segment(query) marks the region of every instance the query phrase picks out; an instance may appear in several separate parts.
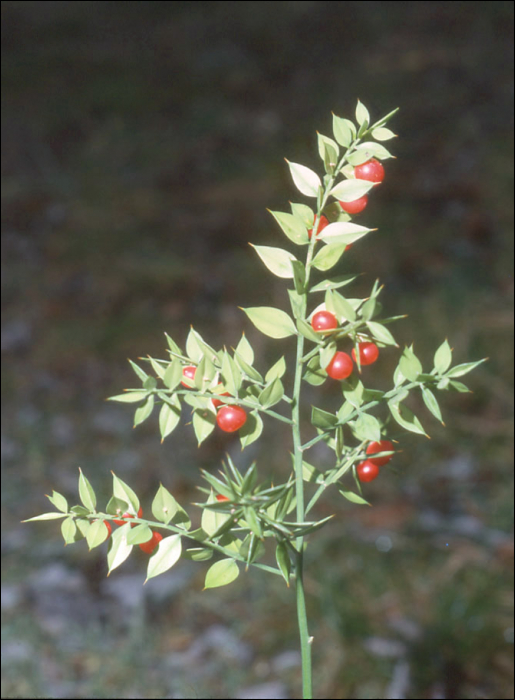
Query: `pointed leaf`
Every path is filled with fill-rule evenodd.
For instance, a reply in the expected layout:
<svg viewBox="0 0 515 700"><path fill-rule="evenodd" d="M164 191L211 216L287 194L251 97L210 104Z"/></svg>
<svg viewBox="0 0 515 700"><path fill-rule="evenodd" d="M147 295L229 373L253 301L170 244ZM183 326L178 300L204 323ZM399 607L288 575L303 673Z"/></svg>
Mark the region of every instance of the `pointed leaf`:
<svg viewBox="0 0 515 700"><path fill-rule="evenodd" d="M79 495L82 503L90 512L94 512L96 508L96 497L93 489L88 479L87 479L79 468Z"/></svg>
<svg viewBox="0 0 515 700"><path fill-rule="evenodd" d="M376 140L381 141L386 141L396 137L396 135L389 129L385 127L378 127L372 131L372 135Z"/></svg>
<svg viewBox="0 0 515 700"><path fill-rule="evenodd" d="M120 479L113 473L113 495L117 498L127 503L131 506L133 514L136 514L140 507L139 499L135 493L125 482Z"/></svg>
<svg viewBox="0 0 515 700"><path fill-rule="evenodd" d="M401 403L395 403L389 402L388 405L391 413L396 422L407 430L419 434L426 435L425 431L422 426L419 420L408 407Z"/></svg>
<svg viewBox="0 0 515 700"><path fill-rule="evenodd" d="M254 352L252 347L250 343L246 337L244 332L236 348L236 351L245 362L250 365L253 365L254 361Z"/></svg>
<svg viewBox="0 0 515 700"><path fill-rule="evenodd" d="M64 513L68 513L68 503L65 497L61 494L53 490L52 496L47 496L48 500L59 510Z"/></svg>
<svg viewBox="0 0 515 700"><path fill-rule="evenodd" d="M161 483L152 503L152 513L156 519L165 524L173 523L186 529L190 527L191 523L186 511L182 508L173 496Z"/></svg>
<svg viewBox="0 0 515 700"><path fill-rule="evenodd" d="M335 243L327 245L319 251L313 260L312 265L319 270L324 272L334 267L345 251L347 244L338 244Z"/></svg>
<svg viewBox="0 0 515 700"><path fill-rule="evenodd" d="M208 408L203 410L197 409L193 411L193 425L195 433L199 446L214 430L216 423L216 416L214 411Z"/></svg>
<svg viewBox="0 0 515 700"><path fill-rule="evenodd" d="M329 289L337 289L347 285L354 281L357 277L357 275L343 275L330 279L324 280L313 287L308 291L313 292L326 291Z"/></svg>
<svg viewBox="0 0 515 700"><path fill-rule="evenodd" d="M362 238L371 231L371 229L348 221L349 222L340 222L332 223L325 227L317 237L327 243L345 243L347 246Z"/></svg>
<svg viewBox="0 0 515 700"><path fill-rule="evenodd" d="M371 332L375 339L386 345L398 346L390 331L386 327L379 323L374 321L367 321L367 326Z"/></svg>
<svg viewBox="0 0 515 700"><path fill-rule="evenodd" d="M424 402L429 411L434 415L437 420L444 424L440 408L437 400L431 390L424 386L420 386Z"/></svg>
<svg viewBox="0 0 515 700"><path fill-rule="evenodd" d="M131 391L126 393L110 397L106 400L113 401L131 403L137 402L147 398L148 393L144 391Z"/></svg>
<svg viewBox="0 0 515 700"><path fill-rule="evenodd" d="M263 390L260 394L258 399L261 406L265 408L269 408L279 402L283 398L284 392L284 388L280 379L276 378L267 386Z"/></svg>
<svg viewBox="0 0 515 700"><path fill-rule="evenodd" d="M132 550L132 545L127 544L127 536L130 531L130 524L126 522L126 524L116 529L113 533L110 539L107 558L108 566L108 575L128 558Z"/></svg>
<svg viewBox="0 0 515 700"><path fill-rule="evenodd" d="M373 188L375 183L360 179L345 179L336 184L331 190L330 194L340 201L349 202L356 200L369 192Z"/></svg>
<svg viewBox="0 0 515 700"><path fill-rule="evenodd" d="M287 337L296 334L295 326L290 316L283 311L272 307L252 307L242 309L247 315L255 326L264 334L270 337L278 339Z"/></svg>
<svg viewBox="0 0 515 700"><path fill-rule="evenodd" d="M298 217L289 213L274 211L270 211L285 234L290 240L298 245L305 245L309 243L309 238L306 227ZM312 226L314 218L312 217L308 226Z"/></svg>
<svg viewBox="0 0 515 700"><path fill-rule="evenodd" d="M295 185L300 192L306 196L311 197L317 197L321 182L319 177L315 172L303 165L287 161Z"/></svg>
<svg viewBox="0 0 515 700"><path fill-rule="evenodd" d="M248 414L246 423L244 425L239 431L239 435L241 443L242 450L255 441L261 436L263 429L263 422L260 416L256 411L253 411Z"/></svg>
<svg viewBox="0 0 515 700"><path fill-rule="evenodd" d="M276 548L276 560L280 571L288 587L289 587L289 580L291 568L291 562L287 547L284 542L278 542Z"/></svg>
<svg viewBox="0 0 515 700"><path fill-rule="evenodd" d="M236 579L239 574L239 569L236 563L233 559L227 558L215 562L209 569L206 576L204 589L212 588L227 585Z"/></svg>
<svg viewBox="0 0 515 700"><path fill-rule="evenodd" d="M434 366L438 373L442 374L450 367L452 360L452 351L449 344L447 338L439 347L435 353L434 358Z"/></svg>
<svg viewBox="0 0 515 700"><path fill-rule="evenodd" d="M485 362L487 358L478 361L465 363L456 366L452 368L446 373L446 377L459 377L464 375L468 373L484 362Z"/></svg>
<svg viewBox="0 0 515 700"><path fill-rule="evenodd" d="M340 490L339 488L339 493L345 498L351 502L356 504L360 504L371 505L366 500L357 494L350 491Z"/></svg>
<svg viewBox="0 0 515 700"><path fill-rule="evenodd" d="M267 246L256 246L251 244L256 251L263 262L270 271L275 275L282 278L289 279L293 278L292 261L296 260L295 256L284 249Z"/></svg>
<svg viewBox="0 0 515 700"><path fill-rule="evenodd" d="M179 560L182 549L181 535L172 535L161 540L151 556L149 560L146 581L167 571Z"/></svg>
<svg viewBox="0 0 515 700"><path fill-rule="evenodd" d="M154 395L149 395L145 403L137 409L136 408L134 419L134 428L140 424L146 420L151 414L153 410L154 406Z"/></svg>
<svg viewBox="0 0 515 700"><path fill-rule="evenodd" d="M277 378L282 378L286 371L286 364L284 356L282 356L268 371L265 376L265 382L268 384Z"/></svg>
<svg viewBox="0 0 515 700"><path fill-rule="evenodd" d="M339 144L347 148L351 143L356 134L354 125L349 120L341 118L333 114L333 133L336 140Z"/></svg>
<svg viewBox="0 0 515 700"><path fill-rule="evenodd" d="M177 405L172 406L168 403L163 403L159 416L159 422L161 437L162 441L174 430L180 421L181 413L181 405L177 397L170 397L170 402L175 401Z"/></svg>

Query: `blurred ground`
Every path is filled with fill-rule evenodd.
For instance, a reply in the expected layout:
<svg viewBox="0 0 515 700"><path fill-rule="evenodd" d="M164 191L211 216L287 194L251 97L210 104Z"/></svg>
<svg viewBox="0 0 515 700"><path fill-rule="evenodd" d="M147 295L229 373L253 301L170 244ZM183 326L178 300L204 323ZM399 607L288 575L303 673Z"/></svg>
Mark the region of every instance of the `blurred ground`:
<svg viewBox="0 0 515 700"><path fill-rule="evenodd" d="M254 571L228 588L201 593L205 568L181 562L168 574L143 586L145 558L136 556L106 580L104 547L87 554L84 543L64 549L55 524L19 525L21 520L46 509L44 495L55 488L73 499L80 465L104 498L109 493L111 468L136 489L148 506L160 480L186 505L194 500L200 467L215 468L226 450L243 466L256 457L265 473L286 473L283 430L267 424L267 440L242 454L233 438L214 436L198 450L189 427L177 431L161 447L155 419L133 432L130 409L103 401L134 381L125 357L164 356L164 330L183 343L191 322L213 346L234 345L244 327L266 366L291 346L260 338L246 323L237 305L285 304L281 282L271 283L246 243L275 244L278 233L265 209L284 209L295 195L282 157L315 166L315 130L330 132L330 112L351 116L358 96L377 118L397 106L402 108L391 127L399 136L385 181L362 221L380 229L373 239L355 246L340 269L367 273L353 288L357 297L379 276L386 285L383 301L388 312L411 314L394 332L401 343L415 340L417 353L428 363L441 340L448 336L458 361L489 356L490 361L468 378L474 394L444 397L445 430L423 414L432 441L409 436L389 473L366 489L374 509L362 509L330 498L324 509L338 515L307 549L307 579L318 698L513 698L513 361L512 312L513 290L513 3L504 2L319 2L2 2L3 89L2 222L2 529L2 697L291 698L300 696L297 636L292 598L284 586ZM392 375L387 359L378 383ZM314 395L330 400L329 387Z"/></svg>

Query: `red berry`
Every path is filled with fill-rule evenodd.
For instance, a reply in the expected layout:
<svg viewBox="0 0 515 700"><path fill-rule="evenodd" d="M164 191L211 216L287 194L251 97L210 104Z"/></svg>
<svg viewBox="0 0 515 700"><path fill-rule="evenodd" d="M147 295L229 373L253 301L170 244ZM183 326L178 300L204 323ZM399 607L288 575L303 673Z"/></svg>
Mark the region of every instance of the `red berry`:
<svg viewBox="0 0 515 700"><path fill-rule="evenodd" d="M228 501L231 500L227 497L223 495L219 494L216 495L216 500L220 502Z"/></svg>
<svg viewBox="0 0 515 700"><path fill-rule="evenodd" d="M319 219L317 235L318 239L318 235L329 223L328 219L323 215L321 215ZM312 228L308 230L308 235L311 240L313 228L312 230Z"/></svg>
<svg viewBox="0 0 515 700"><path fill-rule="evenodd" d="M327 311L319 311L313 315L311 322L312 327L316 331L323 331L327 330L336 329L338 325L336 317L331 313Z"/></svg>
<svg viewBox="0 0 515 700"><path fill-rule="evenodd" d="M366 208L368 201L368 195L363 195L363 196L355 200L349 202L345 202L341 201L339 202L342 209L346 212L350 214L357 214L361 212Z"/></svg>
<svg viewBox="0 0 515 700"><path fill-rule="evenodd" d="M378 442L373 442L369 444L366 450L366 454L369 455L382 452L393 451L394 447L392 443L388 440L383 440ZM393 455L389 455L381 457L375 458L370 458L367 460L373 463L380 467L384 466L386 464L392 459Z"/></svg>
<svg viewBox="0 0 515 700"><path fill-rule="evenodd" d="M194 380L195 375L196 371L196 367L194 366L187 366L183 368L183 376L184 376L192 380ZM190 386L183 381L181 381L181 384L187 388L191 388Z"/></svg>
<svg viewBox="0 0 515 700"><path fill-rule="evenodd" d="M146 542L139 544L140 549L146 553L151 554L158 545L163 538L162 534L158 532L153 532L152 537Z"/></svg>
<svg viewBox="0 0 515 700"><path fill-rule="evenodd" d="M219 408L222 405L224 405L224 402L216 398L212 398L212 402L215 408ZM225 392L221 394L217 394L220 396L230 396L230 392ZM222 387L222 383L217 386Z"/></svg>
<svg viewBox="0 0 515 700"><path fill-rule="evenodd" d="M383 165L379 161L373 158L355 167L354 172L355 178L365 180L376 183L382 182L385 174Z"/></svg>
<svg viewBox="0 0 515 700"><path fill-rule="evenodd" d="M379 474L379 467L371 460L366 460L357 465L356 471L358 478L361 482L369 482L374 480Z"/></svg>
<svg viewBox="0 0 515 700"><path fill-rule="evenodd" d="M105 524L108 530L108 537L105 539L107 539L111 536L112 532L112 526L110 522L111 521L104 520L104 524Z"/></svg>
<svg viewBox="0 0 515 700"><path fill-rule="evenodd" d="M342 380L350 376L353 370L353 366L351 358L347 353L338 351L334 356L325 369L326 373L333 379Z"/></svg>
<svg viewBox="0 0 515 700"><path fill-rule="evenodd" d="M124 525L125 523L125 519L135 518L134 514L128 513L130 512L126 512L120 517L124 519L116 519L112 521L118 525ZM141 506L138 511L137 517L141 519L143 512Z"/></svg>
<svg viewBox="0 0 515 700"><path fill-rule="evenodd" d="M379 355L379 350L377 346L373 343L369 342L363 342L358 344L359 350L360 365L364 366L372 364L378 359ZM357 362L355 348L352 348L352 355L355 362Z"/></svg>
<svg viewBox="0 0 515 700"><path fill-rule="evenodd" d="M247 419L247 415L245 411L242 407L235 405L225 405L218 410L216 420L218 425L224 432L234 432L240 429L245 423Z"/></svg>

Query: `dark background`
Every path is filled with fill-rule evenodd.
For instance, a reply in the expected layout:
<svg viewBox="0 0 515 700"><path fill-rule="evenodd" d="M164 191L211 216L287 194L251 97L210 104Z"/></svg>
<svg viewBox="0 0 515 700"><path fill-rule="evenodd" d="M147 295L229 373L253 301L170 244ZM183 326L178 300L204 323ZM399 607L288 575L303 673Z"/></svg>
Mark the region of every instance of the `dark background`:
<svg viewBox="0 0 515 700"><path fill-rule="evenodd" d="M241 454L237 439L216 433L198 450L187 420L161 447L155 417L133 432L130 407L105 403L105 398L137 383L125 359L150 354L164 358L164 330L182 344L192 323L214 347L234 345L245 328L265 369L293 344L260 337L237 307L268 304L286 307L283 281L272 279L247 244L288 245L265 208L286 210L295 193L283 157L319 169L315 131L330 134L331 112L352 118L359 97L376 118L400 106L391 127L400 137L387 145L398 159L386 161L386 177L360 221L380 230L352 249L337 271L365 271L350 296L365 296L376 276L386 285L382 300L388 314L410 314L393 329L400 343L411 343L428 368L435 348L448 336L457 362L489 356L490 360L467 378L474 394L441 395L447 430L420 408L419 415L433 440L407 435L401 453L365 492L374 508L357 507L329 495L319 513L337 513L330 526L310 539L306 574L318 698L513 698L512 382L513 216L513 6L511 2L318 2L2 2L3 84L2 233L2 357L3 697L300 697L298 645L293 596L281 582L255 569L225 589L201 592L207 565L183 563L144 587L145 556L139 552L106 579L105 545L88 554L84 542L64 549L56 523L21 525L21 520L48 509L44 495L54 488L75 500L80 465L105 503L113 470L137 490L147 511L160 481L192 512L201 468L216 469L227 450L242 468L257 458L263 477L288 474L287 435L281 425L266 421L266 438ZM370 383L390 380L397 353L385 350L382 363L368 369ZM330 403L335 386L307 392L307 402ZM323 467L327 456L322 450L310 457Z"/></svg>

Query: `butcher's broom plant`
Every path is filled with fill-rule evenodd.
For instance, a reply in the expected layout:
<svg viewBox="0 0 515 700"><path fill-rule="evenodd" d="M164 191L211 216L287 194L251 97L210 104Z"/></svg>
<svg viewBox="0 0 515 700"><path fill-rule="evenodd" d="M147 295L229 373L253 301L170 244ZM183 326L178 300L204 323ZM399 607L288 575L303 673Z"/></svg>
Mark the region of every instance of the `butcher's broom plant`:
<svg viewBox="0 0 515 700"><path fill-rule="evenodd" d="M290 204L290 211L271 211L271 221L277 233L278 246L252 246L269 273L285 280L289 311L264 305L241 309L259 332L277 341L293 336L297 346L293 357L281 356L266 370L256 363L253 347L244 333L234 349L213 349L193 326L188 333L184 350L168 333L165 358L146 357L140 364L130 363L139 385L109 399L136 406L133 425L138 426L157 411L161 441L170 437L185 413L200 444L216 430L238 434L243 449L258 439L273 420L291 437L284 454L285 465L293 462L291 473L281 484L276 475L273 484L261 479L255 463L243 468L228 457L217 474L203 471L200 527L193 528L189 515L162 483L150 505L143 509L135 490L113 473L113 493L105 507L99 506L93 486L79 469L79 504L72 505L56 490L48 498L56 510L29 520L62 519L61 530L66 545L85 538L90 550L108 541L107 559L109 574L119 567L137 546L149 555L146 580L165 573L183 557L206 567L205 589L227 585L254 566L275 576L294 591L301 648L303 698L312 698L311 637L309 633L303 579L306 539L330 522L332 516L318 519L316 505L329 488L357 507L367 504L363 483L388 477L386 466L402 446L404 430L426 437L426 431L409 406L411 394L419 394L432 417L443 423L436 391L468 392L461 378L484 360L453 365L452 351L447 339L435 350L433 367L424 369L412 346L400 350L390 328L400 317L385 317L379 299L383 287L376 280L365 299L348 295L357 274L328 275L353 245L366 245L372 229L354 221L371 202L386 173L383 163L393 157L384 144L396 136L387 126L397 109L372 124L367 108L358 101L354 121L333 115L331 136L316 134L322 174L298 163L285 161L301 201ZM340 384L341 404L335 412L318 405L310 407L310 426L302 419L307 410L302 392L305 383L316 387L328 381ZM391 389L386 391L371 387L368 366L395 352L398 358ZM329 465L312 464L310 449L322 441L333 455Z"/></svg>

